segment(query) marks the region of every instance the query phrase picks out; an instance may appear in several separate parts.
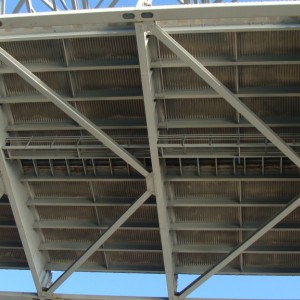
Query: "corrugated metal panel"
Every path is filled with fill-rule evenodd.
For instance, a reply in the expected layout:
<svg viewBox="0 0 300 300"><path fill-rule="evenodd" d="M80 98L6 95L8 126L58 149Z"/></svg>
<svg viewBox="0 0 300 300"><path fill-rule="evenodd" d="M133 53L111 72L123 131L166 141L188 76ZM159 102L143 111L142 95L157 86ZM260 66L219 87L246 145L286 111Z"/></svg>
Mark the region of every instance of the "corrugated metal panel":
<svg viewBox="0 0 300 300"><path fill-rule="evenodd" d="M62 43L60 40L31 40L29 41L13 42L9 42L1 43L1 47L2 47L14 57L23 63L39 63L60 62L64 62L64 58L63 54Z"/></svg>
<svg viewBox="0 0 300 300"><path fill-rule="evenodd" d="M85 182L30 182L29 185L35 197L82 197L87 196L92 197L90 190L89 184Z"/></svg>
<svg viewBox="0 0 300 300"><path fill-rule="evenodd" d="M72 262L79 258L83 253L82 251L64 251L50 250L52 251L48 251L51 262L56 263L65 263ZM95 252L94 254L89 257L85 263L86 264L93 264L104 265L105 263L104 254L101 252Z"/></svg>
<svg viewBox="0 0 300 300"><path fill-rule="evenodd" d="M230 231L176 231L177 243L180 245L188 244L215 245L235 245L238 243L239 239L239 234L236 230L236 232Z"/></svg>
<svg viewBox="0 0 300 300"><path fill-rule="evenodd" d="M83 206L77 207L61 207L44 206L40 207L36 207L36 210L38 214L40 220L61 220L65 221L70 220L88 220L97 222L97 218L96 214L95 209L94 207L81 207Z"/></svg>
<svg viewBox="0 0 300 300"><path fill-rule="evenodd" d="M133 59L138 57L137 52L137 47L135 38L132 36L122 36L118 37L110 37L92 38L70 39L65 42L69 49L70 60L73 62L76 61L87 61L91 60L106 61L111 58L118 59Z"/></svg>
<svg viewBox="0 0 300 300"><path fill-rule="evenodd" d="M221 56L230 57L234 56L234 33L203 33L199 34L171 35L172 37L180 43L186 50L192 54L197 57L216 57ZM160 52L161 58L166 59L173 59L177 58L175 54L165 46L161 43L159 43L160 47Z"/></svg>
<svg viewBox="0 0 300 300"><path fill-rule="evenodd" d="M299 247L300 245L300 232L298 231L271 231L269 232L268 232L255 243L255 245L260 246L283 246L288 247L292 245L292 246ZM246 237L246 232L244 234Z"/></svg>
<svg viewBox="0 0 300 300"><path fill-rule="evenodd" d="M83 113L83 114L91 119L97 120L98 119L115 119L115 120L124 118L129 119L144 119L145 117L143 101L139 100L134 100L120 101L117 100L113 101L105 101L77 102L76 105L77 109Z"/></svg>
<svg viewBox="0 0 300 300"><path fill-rule="evenodd" d="M242 222L245 223L261 223L265 222L274 215L280 210L280 208L274 207L267 207L269 208L262 207L256 208L258 207L246 207L242 209Z"/></svg>
<svg viewBox="0 0 300 300"><path fill-rule="evenodd" d="M270 97L266 98L243 98L242 101L252 110L260 117L299 117L300 105L300 99L297 97L286 97L282 98L278 97L274 98L275 97Z"/></svg>
<svg viewBox="0 0 300 300"><path fill-rule="evenodd" d="M46 73L37 73L36 75L45 83L51 88L57 92L63 94L71 95L69 84L69 80L66 72L48 72ZM3 74L3 78L6 89L7 96L14 96L28 94L38 94L38 92L26 82L16 74Z"/></svg>
<svg viewBox="0 0 300 300"><path fill-rule="evenodd" d="M27 265L27 262L25 254L23 249L0 249L0 255L1 259L0 262L0 266L1 268L1 263L13 263L23 265L21 266Z"/></svg>
<svg viewBox="0 0 300 300"><path fill-rule="evenodd" d="M237 133L237 129L235 128L171 128L167 129L161 129L160 131L161 135L209 135L213 136L214 135L223 135L221 134L228 135L233 135Z"/></svg>
<svg viewBox="0 0 300 300"><path fill-rule="evenodd" d="M53 241L57 241L82 242L92 242L96 240L100 237L100 231L97 229L43 229L42 231L46 242Z"/></svg>
<svg viewBox="0 0 300 300"><path fill-rule="evenodd" d="M154 207L149 207L141 206L128 220L128 222L137 223L157 223L157 215L156 208ZM121 217L125 212L128 208L121 206L112 206L110 207L97 207L97 213L101 222L105 223L109 223L114 221Z"/></svg>
<svg viewBox="0 0 300 300"><path fill-rule="evenodd" d="M285 87L285 88L292 87L299 87L300 73L300 65L280 65L278 66L239 66L239 83L241 88L258 87L268 88Z"/></svg>
<svg viewBox="0 0 300 300"><path fill-rule="evenodd" d="M96 182L92 183L93 191L95 196L98 197L138 197L143 194L146 188L145 182L141 181L136 182L134 181L126 181L116 182L110 181L107 181L103 182Z"/></svg>
<svg viewBox="0 0 300 300"><path fill-rule="evenodd" d="M241 183L242 185L242 199L264 199L268 198L279 199L291 199L300 193L300 186L298 182L286 181L282 182L278 181L274 182L255 182L245 181Z"/></svg>
<svg viewBox="0 0 300 300"><path fill-rule="evenodd" d="M9 205L5 205L4 207L4 205L0 207L0 221L10 221L14 222L14 217L10 206Z"/></svg>
<svg viewBox="0 0 300 300"><path fill-rule="evenodd" d="M246 56L259 55L272 56L295 55L299 55L300 46L299 45L300 31L268 31L266 32L247 32L237 33L238 51L238 56Z"/></svg>
<svg viewBox="0 0 300 300"><path fill-rule="evenodd" d="M238 197L238 182L204 182L192 181L190 182L170 182L170 186L174 192L174 198L181 198L190 197L194 198L201 197L209 198L228 197Z"/></svg>
<svg viewBox="0 0 300 300"><path fill-rule="evenodd" d="M163 82L165 91L180 90L210 89L210 87L197 75L191 69L187 68L168 68L161 70L154 70L154 74L158 76L162 73ZM235 71L234 67L211 67L207 69L209 69L212 73L214 75L225 85L230 89L234 88L235 84L234 79Z"/></svg>
<svg viewBox="0 0 300 300"><path fill-rule="evenodd" d="M184 208L173 208L176 222L198 222L221 223L233 223L237 224L239 220L239 212L237 208L219 207L210 208L206 207L198 208L199 207Z"/></svg>
<svg viewBox="0 0 300 300"><path fill-rule="evenodd" d="M161 244L159 231L157 230L125 230L119 229L107 240L106 244L121 243L127 243L131 242L132 243L144 244L149 245L149 244L153 245L159 245Z"/></svg>
<svg viewBox="0 0 300 300"><path fill-rule="evenodd" d="M176 265L179 266L205 266L209 266L213 265L225 256L222 254L205 254L207 253L199 254L192 254L180 253L176 255ZM238 257L231 262L230 261L229 266L235 267L239 267L239 262Z"/></svg>
<svg viewBox="0 0 300 300"><path fill-rule="evenodd" d="M242 209L243 222L264 222L266 221L273 216L280 210L279 208L271 207L267 208L263 207L260 208L256 207L247 207ZM296 209L285 218L280 224L288 224L293 225L300 224L300 209Z"/></svg>
<svg viewBox="0 0 300 300"><path fill-rule="evenodd" d="M75 87L77 92L97 90L100 89L109 89L113 91L122 89L127 88L140 88L141 82L139 70L135 69L128 70L124 70L109 70L87 71L83 71L73 72L75 81Z"/></svg>
<svg viewBox="0 0 300 300"><path fill-rule="evenodd" d="M225 100L221 99L170 99L165 100L166 106L166 114L164 118L172 120L183 119L194 119L225 118L236 118L236 112ZM164 110L164 104L162 99L158 102L161 106L161 110L165 111Z"/></svg>
<svg viewBox="0 0 300 300"><path fill-rule="evenodd" d="M15 123L24 123L45 122L58 122L62 121L69 120L69 117L53 104L51 103L20 103L18 104L14 104L10 105L13 118Z"/></svg>
<svg viewBox="0 0 300 300"><path fill-rule="evenodd" d="M116 101L106 101L101 101L69 102L73 105L88 118L97 121L104 119L115 119L115 120L124 118L127 119L143 119L145 118L143 102L139 100ZM11 109L13 118L16 123L52 122L62 122L71 120L65 113L53 104L45 102L47 103L26 103L12 104Z"/></svg>
<svg viewBox="0 0 300 300"><path fill-rule="evenodd" d="M107 257L109 264L116 265L128 265L132 266L136 265L140 266L141 265L148 266L146 265L153 266L163 266L163 260L162 255L161 253L133 252L109 252L108 254L107 252Z"/></svg>
<svg viewBox="0 0 300 300"><path fill-rule="evenodd" d="M279 268L285 268L299 269L300 265L300 254L249 254L245 254L244 257L244 265L247 266L254 266L262 268L268 267Z"/></svg>
<svg viewBox="0 0 300 300"><path fill-rule="evenodd" d="M9 241L14 242L16 241L21 243L19 234L17 228L0 228L0 240L3 241Z"/></svg>

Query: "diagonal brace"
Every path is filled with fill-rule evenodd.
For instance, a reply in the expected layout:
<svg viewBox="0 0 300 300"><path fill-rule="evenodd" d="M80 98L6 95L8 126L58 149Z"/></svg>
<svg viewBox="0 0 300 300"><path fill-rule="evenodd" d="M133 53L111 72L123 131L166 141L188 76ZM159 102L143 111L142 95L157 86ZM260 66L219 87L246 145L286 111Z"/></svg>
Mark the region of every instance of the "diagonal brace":
<svg viewBox="0 0 300 300"><path fill-rule="evenodd" d="M183 299L187 296L212 276L221 270L229 263L248 248L266 233L275 226L293 211L300 205L300 194L292 200L282 209L276 214L267 221L249 237L243 242L226 255L225 258L222 259L196 279L189 285L179 293L178 292L179 299Z"/></svg>
<svg viewBox="0 0 300 300"><path fill-rule="evenodd" d="M138 208L140 208L143 203L152 195L152 192L146 191L143 195L134 202L118 220L105 231L100 238L91 245L72 265L45 291L48 293L52 293L69 277L97 250L104 243L127 221L132 214L136 212Z"/></svg>
<svg viewBox="0 0 300 300"><path fill-rule="evenodd" d="M246 119L269 140L298 167L300 168L300 159L296 152L290 147L267 125L237 97L225 86L208 70L195 58L157 24L149 25L149 30L163 43L184 62L200 77L210 86L223 98Z"/></svg>
<svg viewBox="0 0 300 300"><path fill-rule="evenodd" d="M2 48L0 46L0 60L10 67L21 77L38 91L51 101L55 105L86 130L117 155L125 161L135 169L142 175L146 177L150 174L144 167L141 162L107 135L105 132L100 129L92 122L85 116L77 110L70 104L62 99L58 94L43 82L35 75L14 58Z"/></svg>

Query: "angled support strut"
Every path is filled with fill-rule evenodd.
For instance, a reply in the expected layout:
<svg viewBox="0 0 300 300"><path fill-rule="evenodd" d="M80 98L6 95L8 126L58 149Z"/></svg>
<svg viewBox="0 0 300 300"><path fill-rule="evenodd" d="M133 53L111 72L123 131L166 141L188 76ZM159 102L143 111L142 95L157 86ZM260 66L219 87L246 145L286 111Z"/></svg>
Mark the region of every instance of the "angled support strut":
<svg viewBox="0 0 300 300"><path fill-rule="evenodd" d="M71 105L63 100L56 92L49 87L30 71L20 63L2 48L0 46L0 60L4 62L8 66L12 68L17 74L42 94L50 100L55 105L86 130L95 137L117 155L125 161L135 169L142 175L146 177L149 176L149 173L144 167L139 160L138 160L131 154L112 139L103 131L100 129L86 117Z"/></svg>
<svg viewBox="0 0 300 300"><path fill-rule="evenodd" d="M46 291L48 293L52 293L68 278L92 255L96 250L112 236L112 234L116 232L129 218L152 194L150 191L147 191L137 199L126 211L121 217L102 234L100 238L96 241L73 263Z"/></svg>
<svg viewBox="0 0 300 300"><path fill-rule="evenodd" d="M246 119L269 140L298 167L300 168L300 159L297 153L289 146L266 124L223 84L195 58L176 41L158 25L154 24L149 26L149 30L163 43L184 62L200 77L210 86L223 98Z"/></svg>
<svg viewBox="0 0 300 300"><path fill-rule="evenodd" d="M221 270L229 263L248 248L266 233L275 226L293 211L300 205L300 194L292 200L282 209L276 214L267 221L248 238L243 242L226 255L223 259L218 262L212 267L205 272L179 293L178 292L179 299L183 299L187 296L212 276Z"/></svg>

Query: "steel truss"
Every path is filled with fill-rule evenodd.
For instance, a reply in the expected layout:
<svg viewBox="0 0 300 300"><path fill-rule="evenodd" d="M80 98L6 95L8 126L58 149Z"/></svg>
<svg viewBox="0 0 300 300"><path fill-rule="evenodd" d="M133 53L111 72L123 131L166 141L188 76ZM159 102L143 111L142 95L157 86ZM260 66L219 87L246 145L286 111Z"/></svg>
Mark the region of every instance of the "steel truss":
<svg viewBox="0 0 300 300"><path fill-rule="evenodd" d="M5 63L10 72L15 72L44 96L40 101L46 99L56 105L82 128L86 130L100 142L140 173L147 183L147 191L134 202L128 201L129 209L93 243L85 251L62 275L58 280L50 285L50 274L45 269L45 259L40 250L41 240L32 226L34 217L27 202L25 190L14 162L7 160L2 149L0 159L1 171L31 272L37 289L37 294L0 293L0 299L8 299L16 297L20 299L108 299L130 299L125 297L79 296L54 294L55 290L93 254L152 194L156 196L163 257L168 290L168 300L183 299L209 278L220 271L232 260L247 249L263 235L299 206L300 200L299 195L284 206L280 203L282 209L254 232L249 238L233 249L219 262L207 270L186 288L178 292L176 286L176 277L173 258L173 244L171 232L172 227L167 207L167 191L163 182L168 178L164 176L165 171L160 162L159 149L158 124L155 111L157 97L153 85L151 56L149 46L149 35L153 35L175 53L181 61L174 64L183 64L191 69L212 87L214 91L235 109L268 140L296 165L300 168L300 159L297 153L263 121L259 118L216 78L207 70L206 66L190 54L168 34L182 32L232 31L279 30L284 29L299 30L299 24L277 25L261 25L261 20L270 17L284 18L300 14L300 5L293 3L276 4L270 3L257 5L247 4L231 6L225 5L196 7L144 7L143 2L139 1L137 8L91 11L77 11L72 14L59 11L56 1L43 1L49 9L59 12L42 15L3 16L1 25L4 30L12 30L0 37L0 41L24 40L28 39L67 38L82 36L118 35L127 34L136 35L141 73L144 103L146 115L146 127L148 131L151 161L152 159L153 172L147 170L137 158L100 129L36 76L29 67L23 65L0 47L0 60ZM6 128L8 124L3 109L1 109L0 143L3 149L6 141ZM19 12L23 4L31 12L35 12L31 2L23 0L18 3L13 12ZM111 30L102 24L116 23L125 25L120 30ZM209 23L220 15L224 25L213 26ZM238 16L243 19L241 24L231 24L230 20ZM247 18L257 17L257 23L249 26ZM82 32L69 30L73 25L82 26ZM202 18L206 20L201 26L191 24ZM72 1L72 9L77 10L79 6L77 1ZM82 1L82 8L89 8L89 1ZM136 300L157 300L166 298L140 298ZM179 27L182 19L187 20L187 26ZM2 1L2 12L4 15L6 2ZM59 1L67 11L68 5L63 1ZM114 7L118 1L112 1L109 7ZM103 1L99 1L96 7L100 7ZM1 97L1 103L5 103L5 97ZM100 14L102 25L98 25ZM84 24L88 18L89 25ZM32 27L37 28L32 33Z"/></svg>

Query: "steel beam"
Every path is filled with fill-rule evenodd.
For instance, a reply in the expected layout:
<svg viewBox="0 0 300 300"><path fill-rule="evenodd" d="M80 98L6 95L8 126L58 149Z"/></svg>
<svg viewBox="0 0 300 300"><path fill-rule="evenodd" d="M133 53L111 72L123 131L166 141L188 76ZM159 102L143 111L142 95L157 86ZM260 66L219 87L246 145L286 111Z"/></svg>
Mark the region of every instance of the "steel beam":
<svg viewBox="0 0 300 300"><path fill-rule="evenodd" d="M41 198L37 196L36 198L27 200L27 205L30 206L65 206L63 207L70 206L81 206L85 207L88 206L93 207L122 206L130 206L134 200L132 197L115 197L117 198L111 197L107 198L101 197L102 198L95 197L95 202L93 198L83 197L45 197ZM154 199L147 201L143 206L151 207L156 206Z"/></svg>
<svg viewBox="0 0 300 300"><path fill-rule="evenodd" d="M239 124L234 120L224 118L216 119L190 119L189 120L183 119L163 121L158 123L158 127L166 129L169 128L249 128L253 127L247 120L241 120ZM7 126L6 130L9 132L26 131L28 132L33 131L47 131L51 128L51 131L75 131L84 130L83 127L77 125L72 122L66 122L51 122L50 124L45 122L35 123L28 123L16 124ZM122 129L138 129L147 128L144 120L117 120L113 122L107 121L96 122L94 123L102 129L114 129L122 127ZM267 118L263 121L271 127L300 127L300 118Z"/></svg>
<svg viewBox="0 0 300 300"><path fill-rule="evenodd" d="M169 300L165 297L137 297L115 296L111 296L89 295L85 295L65 294L54 294L50 296L47 296L47 300ZM41 297L35 293L31 293L9 292L0 292L0 300L45 300L45 297Z"/></svg>
<svg viewBox="0 0 300 300"><path fill-rule="evenodd" d="M234 247L230 244L226 245L222 244L216 245L195 243L193 244L175 245L173 249L173 253L210 253L214 254L219 253L226 254L231 251ZM147 244L117 243L107 245L103 248L101 247L95 251L100 252L132 252L161 253L162 250L160 245ZM284 245L268 246L252 246L243 252L249 254L295 254L300 254L300 246L288 246ZM87 247L89 243L67 242L47 242L40 245L40 250L47 251L84 251ZM22 248L19 245L10 247L0 245L1 249L12 249L10 248L18 249Z"/></svg>
<svg viewBox="0 0 300 300"><path fill-rule="evenodd" d="M300 159L297 153L290 147L267 125L254 113L237 97L226 87L210 72L197 60L177 42L167 33L158 25L150 25L149 28L153 34L181 59L199 76L219 94L223 98L234 108L246 119L259 131L265 136L281 151L292 161L300 168Z"/></svg>
<svg viewBox="0 0 300 300"><path fill-rule="evenodd" d="M124 24L120 27L119 25L114 27L114 29L106 27L104 24L99 26L98 22L95 26L88 25L90 26L83 25L80 31L78 30L70 29L70 27L58 26L56 30L54 30L50 27L35 28L33 33L31 29L27 29L27 32L24 32L24 28L17 29L7 32L9 33L3 32L0 37L0 42L16 41L56 39L97 37L108 36L131 36L135 33L132 25ZM198 26L191 24L185 27L167 24L164 28L169 34L179 34L221 32L248 32L271 31L294 31L300 29L299 23L291 24L280 24L280 20L278 20L278 24L262 25L248 24L252 23L253 19L247 19L244 23L249 25L238 24L230 26L226 24L222 26L204 26L202 25Z"/></svg>
<svg viewBox="0 0 300 300"><path fill-rule="evenodd" d="M17 74L42 94L50 100L55 105L59 108L71 118L80 125L87 130L90 134L94 136L101 142L129 164L141 174L146 177L149 173L140 162L139 160L138 160L126 150L109 137L105 132L101 130L86 117L77 110L71 105L63 100L57 93L50 88L37 77L14 58L2 48L0 48L0 59L7 65L14 69Z"/></svg>
<svg viewBox="0 0 300 300"><path fill-rule="evenodd" d="M148 39L147 39L143 24L136 24L136 34L139 57L144 100L147 125L153 173L157 205L159 224L163 254L164 264L167 283L168 293L169 300L173 300L174 298L177 283L174 268L174 263L172 253L172 242L170 234L170 222L167 209L167 200L165 187L158 152L158 135L157 118L154 99L154 89L152 85L152 81L150 69L150 58L148 46Z"/></svg>
<svg viewBox="0 0 300 300"><path fill-rule="evenodd" d="M112 223L102 223L99 225L93 221L67 221L47 220L41 220L33 223L33 228L38 229L85 229L106 230ZM159 230L158 223L154 222L149 223L135 223L137 222L130 223L126 222L121 228L123 230ZM8 225L4 224L4 225L0 227L4 228L8 227L10 228L14 228L14 225Z"/></svg>
<svg viewBox="0 0 300 300"><path fill-rule="evenodd" d="M133 203L120 218L103 233L100 238L91 245L89 247L75 262L71 264L65 272L46 290L49 294L53 293L58 287L78 269L97 249L110 237L119 229L121 225L125 223L132 214L137 211L138 208L152 195L152 191L147 191Z"/></svg>
<svg viewBox="0 0 300 300"><path fill-rule="evenodd" d="M105 245L105 247L101 247L96 250L98 252L133 252L161 253L162 251L160 245L146 244L136 244L127 242L129 243L117 243ZM45 242L40 245L40 250L51 251L85 251L89 245L89 243L67 242Z"/></svg>
<svg viewBox="0 0 300 300"><path fill-rule="evenodd" d="M6 160L4 153L1 148L0 153L0 168L11 207L18 230L23 246L30 270L38 293L41 294L43 287L48 285L51 279L51 274L45 270L46 258L38 249L41 239L37 232L32 228L32 224L34 221L34 217L30 209L26 206L26 202L29 196L25 187L19 180L20 174L19 170L15 163ZM5 115L2 108L0 108L0 147L4 146L6 135L5 128L7 124Z"/></svg>
<svg viewBox="0 0 300 300"><path fill-rule="evenodd" d="M206 197L188 198L174 198L173 200L169 200L167 204L168 207L283 207L287 202L287 198L273 199L262 198L260 199L243 199L243 203L240 203L238 197L221 197L217 198L213 197ZM27 202L27 206L39 206L66 207L70 206L93 207L126 206L130 206L133 200L132 198L98 198L94 200L89 198L69 197L48 197L42 198L38 197L33 199L29 199ZM145 207L155 207L156 203L153 201L149 201L142 206Z"/></svg>
<svg viewBox="0 0 300 300"><path fill-rule="evenodd" d="M93 101L97 100L98 101L107 100L111 101L116 100L139 100L143 99L141 90L136 89L128 89L117 92L110 92L109 94L100 90L96 93L85 93L82 95L73 98L65 96L60 97L66 102ZM290 92L288 88L283 89L283 88L264 89L260 88L248 88L246 89L240 89L239 93L233 93L233 95L239 98L260 98L281 97L279 98L288 97L300 97L300 89L291 89ZM158 100L187 99L201 99L222 98L215 91L206 89L200 89L196 91L182 90L165 91L165 93L156 93L154 97ZM0 98L0 104L32 103L51 102L49 99L40 95L24 94L21 96L13 96Z"/></svg>
<svg viewBox="0 0 300 300"><path fill-rule="evenodd" d="M141 90L137 89L128 89L108 93L100 90L95 93L85 93L74 98L63 96L60 97L66 102L93 101L97 100L98 101L107 100L111 101L116 100L139 100L143 99ZM300 89L278 88L269 89L255 88L249 88L245 89L240 89L239 93L231 93L238 98L260 98L281 97L279 98L288 97L300 97ZM181 90L165 91L165 94L158 92L154 95L157 100L188 99L204 99L221 98L219 94L212 90L204 89L200 89L196 91L186 90ZM39 95L25 94L25 93L21 96L13 96L0 98L0 104L32 103L51 102L48 98Z"/></svg>
<svg viewBox="0 0 300 300"><path fill-rule="evenodd" d="M212 276L217 273L221 270L229 263L235 258L242 253L247 249L261 237L276 225L297 208L299 207L300 203L300 194L292 200L282 209L276 214L255 231L252 235L231 251L224 258L218 262L213 266L206 271L180 292L177 295L179 299L183 299L186 297L198 287L202 284Z"/></svg>
<svg viewBox="0 0 300 300"><path fill-rule="evenodd" d="M36 73L43 72L58 72L104 70L137 69L140 67L137 59L122 59L108 60L104 62L100 62L92 59L86 62L74 62L67 66L63 63L58 62L38 63L24 63L24 67L25 67L32 72ZM226 67L235 66L251 66L284 65L296 65L300 64L300 56L281 56L276 57L272 56L268 57L254 56L255 57L241 58L237 61L233 61L231 57L223 57L219 58L215 57L201 58L195 58L206 67L215 67L222 66ZM150 64L152 69L170 68L184 68L188 66L187 64L180 60L171 60L163 59L160 61L154 61ZM9 74L14 73L14 70L5 66L0 69L0 74Z"/></svg>
<svg viewBox="0 0 300 300"><path fill-rule="evenodd" d="M135 7L123 8L113 8L94 10L82 10L72 11L72 15L68 12L60 12L36 13L33 18L28 15L2 16L2 28L7 29L33 27L41 27L69 25L85 25L87 19L89 24L99 24L99 20L103 23L128 23L127 13L131 18L129 22L186 20L214 20L216 19L227 20L239 18L263 18L282 17L288 17L300 15L300 4L288 1L278 3L239 3L232 5L227 3L221 4L208 4L204 6L195 5L183 6L174 5L164 6L142 7L139 9Z"/></svg>

